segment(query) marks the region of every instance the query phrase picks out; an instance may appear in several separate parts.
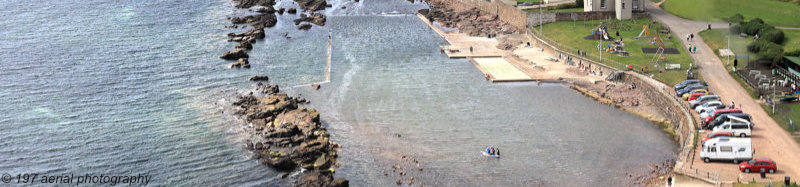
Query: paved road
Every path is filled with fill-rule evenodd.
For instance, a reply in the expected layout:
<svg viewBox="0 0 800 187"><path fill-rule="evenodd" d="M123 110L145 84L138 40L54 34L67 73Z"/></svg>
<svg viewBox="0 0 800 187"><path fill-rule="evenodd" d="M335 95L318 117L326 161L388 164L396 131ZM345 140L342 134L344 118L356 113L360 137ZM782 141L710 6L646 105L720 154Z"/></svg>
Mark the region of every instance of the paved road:
<svg viewBox="0 0 800 187"><path fill-rule="evenodd" d="M778 176L772 175L771 178L780 179L786 174L797 180L800 176L800 145L791 138L790 134L783 130L760 106L755 100L751 98L743 87L737 81L733 79L722 64L723 63L703 41L697 33L708 28L708 22L686 20L667 13L650 1L645 1L648 3L647 10L654 19L668 26L676 34L682 38L683 47L689 44L697 45L697 54L689 54L699 66L699 71L703 78L708 82L710 91L722 97L725 104L734 101L736 105L740 105L744 111L752 115L755 126L752 137L756 158L766 157L774 159L778 165ZM745 175L738 172L738 167L733 164L715 163L707 164L700 162L695 162L693 166L721 172L723 181L736 181L736 178L750 179L754 174ZM727 23L711 23L711 28L728 28ZM690 33L695 33L695 41L686 41L684 37Z"/></svg>

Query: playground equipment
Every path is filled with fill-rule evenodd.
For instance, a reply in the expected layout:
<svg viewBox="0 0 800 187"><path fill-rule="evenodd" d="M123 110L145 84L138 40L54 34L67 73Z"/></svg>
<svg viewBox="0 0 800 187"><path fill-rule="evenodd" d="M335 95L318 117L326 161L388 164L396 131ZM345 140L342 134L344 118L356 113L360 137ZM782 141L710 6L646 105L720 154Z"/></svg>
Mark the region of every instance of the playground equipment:
<svg viewBox="0 0 800 187"><path fill-rule="evenodd" d="M603 25L602 21L598 26L593 29L592 30L592 37L594 40L598 40L601 39L607 41L614 39L608 36L607 27Z"/></svg>
<svg viewBox="0 0 800 187"><path fill-rule="evenodd" d="M658 61L662 61L666 60L664 54L664 50L665 52L666 48L661 37L660 38L659 32L654 31L649 29L645 29L654 34L653 43L657 44L658 48L654 56L649 63L654 64L654 67L658 67ZM644 24L643 28L648 28L648 26Z"/></svg>
<svg viewBox="0 0 800 187"><path fill-rule="evenodd" d="M643 25L643 28L639 35L636 37L634 37L634 39L638 39L642 37L644 34L644 37L648 37L649 29L648 25Z"/></svg>

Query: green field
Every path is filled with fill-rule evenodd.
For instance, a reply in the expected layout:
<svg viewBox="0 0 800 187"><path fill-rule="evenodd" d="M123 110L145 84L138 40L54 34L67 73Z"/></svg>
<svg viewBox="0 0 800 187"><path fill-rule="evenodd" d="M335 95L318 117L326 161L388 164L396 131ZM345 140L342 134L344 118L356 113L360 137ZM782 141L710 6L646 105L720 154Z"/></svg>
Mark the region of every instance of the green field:
<svg viewBox="0 0 800 187"><path fill-rule="evenodd" d="M786 38L783 44L784 46L784 51L789 52L789 51L800 50L800 30L783 30Z"/></svg>
<svg viewBox="0 0 800 187"><path fill-rule="evenodd" d="M728 29L714 29L710 30L706 30L699 33L698 34L702 37L704 42L719 56L719 49L727 48L728 44L728 36L730 32ZM730 35L730 47L733 52L737 55L749 55L750 60L754 60L758 57L756 55L747 51L747 45L752 42L752 37L745 38L738 35ZM731 64L727 64L727 57L718 57L722 60L724 65L726 65L726 69L730 69L733 64L733 58L731 58ZM738 67L741 68L746 67L747 63L747 59L740 59Z"/></svg>
<svg viewBox="0 0 800 187"><path fill-rule="evenodd" d="M775 107L775 114L773 114L771 106L765 104L761 104L764 109L775 121L778 124L785 130L791 134L796 141L800 143L800 132L797 131L800 130L800 103L779 103ZM790 120L793 122L795 130L788 125Z"/></svg>
<svg viewBox="0 0 800 187"><path fill-rule="evenodd" d="M777 26L800 27L800 5L792 3L772 0L761 0L757 1L753 0L668 0L660 6L664 9L674 15L685 18L695 20L714 21L718 21L725 17L729 17L737 13L743 14L747 20L755 17L761 17L766 23Z"/></svg>
<svg viewBox="0 0 800 187"><path fill-rule="evenodd" d="M542 0L517 0L518 3L533 2L539 2Z"/></svg>
<svg viewBox="0 0 800 187"><path fill-rule="evenodd" d="M666 60L658 63L663 70L664 64L680 64L682 69L676 70L667 70L660 72L654 68L655 63L650 63L655 54L644 54L640 49L644 47L656 47L656 45L650 43L651 39L633 39L633 37L638 36L642 29L642 25L650 22L651 18L641 18L634 21L611 21L615 24L608 24L608 29L612 37L616 37L614 32L619 31L621 37L625 43L625 50L629 52L631 56L627 57L622 57L616 54L612 54L604 52L602 57L603 59L602 63L620 69L624 69L625 64L632 64L636 70L640 70L640 67L647 66L646 73L655 73L655 78L670 85L678 83L685 80L685 72L691 62L691 59L685 49L680 43L677 36L671 39L667 39L666 33L661 35L666 47L671 48L677 48L681 54L670 55L666 55ZM599 40L588 40L583 38L591 34L591 30L600 24L601 20L595 20L593 21L578 21L574 23L570 21L546 24L542 27L544 35L558 43L564 48L575 51L579 50L586 51L588 59L599 60L599 51L597 47ZM602 44L605 48L609 42L603 40ZM658 23L654 28L661 28ZM611 26L618 23L617 27Z"/></svg>

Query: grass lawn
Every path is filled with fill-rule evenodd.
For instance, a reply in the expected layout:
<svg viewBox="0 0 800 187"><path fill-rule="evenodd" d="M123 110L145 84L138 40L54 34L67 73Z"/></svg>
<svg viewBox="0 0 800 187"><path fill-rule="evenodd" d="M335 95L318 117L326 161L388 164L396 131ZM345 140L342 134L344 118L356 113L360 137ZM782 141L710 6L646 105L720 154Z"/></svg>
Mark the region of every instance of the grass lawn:
<svg viewBox="0 0 800 187"><path fill-rule="evenodd" d="M726 29L713 29L711 30L706 30L698 33L709 47L714 50L715 54L719 55L719 49L723 49L728 47L728 40L727 36L729 35L730 31ZM755 60L759 57L755 54L748 52L746 46L753 41L751 37L745 38L741 37L737 35L730 35L730 47L733 52L738 56L742 57L742 55L749 55L750 60ZM733 65L733 56L731 59L731 64L727 64L727 57L719 57L727 67L725 68L730 70ZM738 67L742 68L747 66L747 59L739 59Z"/></svg>
<svg viewBox="0 0 800 187"><path fill-rule="evenodd" d="M759 17L769 24L779 26L800 27L800 5L792 3L773 0L761 0L757 1L753 0L668 0L662 4L662 8L674 15L685 18L695 20L718 21L725 17L729 17L737 13L744 15L747 20L757 17Z"/></svg>
<svg viewBox="0 0 800 187"><path fill-rule="evenodd" d="M532 2L536 3L534 2L539 2L542 0L517 0L518 3Z"/></svg>
<svg viewBox="0 0 800 187"><path fill-rule="evenodd" d="M611 21L614 23L606 23L611 36L616 37L614 32L618 31L625 44L625 50L629 52L630 57L622 57L618 55L605 52L601 55L603 59L602 63L620 69L625 69L625 64L632 64L636 70L640 70L640 67L647 66L646 73L655 73L655 78L669 85L676 84L686 79L685 73L689 65L692 61L685 49L678 40L679 37L667 38L666 34L662 34L662 38L666 47L671 48L677 48L681 54L666 54L666 60L658 63L659 67L663 69L664 64L680 64L682 69L676 70L665 70L661 72L653 68L655 64L650 62L654 58L655 54L644 54L640 49L644 47L656 47L656 44L651 44L649 38L633 39L633 37L638 36L642 29L642 25L651 22L651 18L641 18L634 21L635 23L630 20L624 21ZM579 50L586 51L588 59L599 60L599 52L597 46L600 40L588 40L583 38L591 34L591 31L604 20L594 20L592 21L578 21L574 23L571 21L551 23L543 25L543 32L545 36L555 41L567 49L576 52ZM607 47L608 41L602 41L603 47ZM660 24L656 24L653 28L660 28ZM620 26L613 27L616 24Z"/></svg>
<svg viewBox="0 0 800 187"><path fill-rule="evenodd" d="M795 141L800 142L800 125L800 103L779 103L775 107L775 114L772 113L772 107L765 104L761 104L763 109L774 119L776 123L780 125L781 127L792 135ZM795 130L788 125L790 120L793 122Z"/></svg>
<svg viewBox="0 0 800 187"><path fill-rule="evenodd" d="M783 44L784 46L784 51L789 52L789 51L800 50L800 30L783 30L786 39L785 40Z"/></svg>

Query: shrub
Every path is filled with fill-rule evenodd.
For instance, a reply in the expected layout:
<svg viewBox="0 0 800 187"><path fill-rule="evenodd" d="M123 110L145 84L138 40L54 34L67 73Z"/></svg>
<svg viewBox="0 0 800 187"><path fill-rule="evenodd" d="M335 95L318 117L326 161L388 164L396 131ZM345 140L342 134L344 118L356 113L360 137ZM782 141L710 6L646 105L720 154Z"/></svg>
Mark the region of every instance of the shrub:
<svg viewBox="0 0 800 187"><path fill-rule="evenodd" d="M744 16L738 13L730 17L724 18L722 19L724 20L731 23L739 23L744 21Z"/></svg>
<svg viewBox="0 0 800 187"><path fill-rule="evenodd" d="M754 18L750 20L750 22L754 22L762 24L764 24L764 21L760 18Z"/></svg>
<svg viewBox="0 0 800 187"><path fill-rule="evenodd" d="M756 40L747 46L747 49L752 52L757 53L760 58L763 59L767 59L775 61L780 59L783 55L783 47L777 44L764 40Z"/></svg>
<svg viewBox="0 0 800 187"><path fill-rule="evenodd" d="M575 3L576 1L575 5L576 3L576 7L581 8L585 7L584 6L584 4L583 0L576 0Z"/></svg>
<svg viewBox="0 0 800 187"><path fill-rule="evenodd" d="M729 29L732 34L739 35L737 34L741 33L741 24L737 22L736 23L732 23Z"/></svg>
<svg viewBox="0 0 800 187"><path fill-rule="evenodd" d="M787 56L793 56L800 57L800 49L792 51L788 52L785 52L784 55Z"/></svg>
<svg viewBox="0 0 800 187"><path fill-rule="evenodd" d="M760 29L758 33L760 36L758 40L766 40L774 43L779 44L783 42L785 36L783 31L770 26L768 27L762 27L762 29Z"/></svg>
<svg viewBox="0 0 800 187"><path fill-rule="evenodd" d="M758 33L758 31L764 27L766 26L762 23L757 22L753 21L749 21L751 22L742 22L741 25L741 31L749 35L754 35Z"/></svg>

